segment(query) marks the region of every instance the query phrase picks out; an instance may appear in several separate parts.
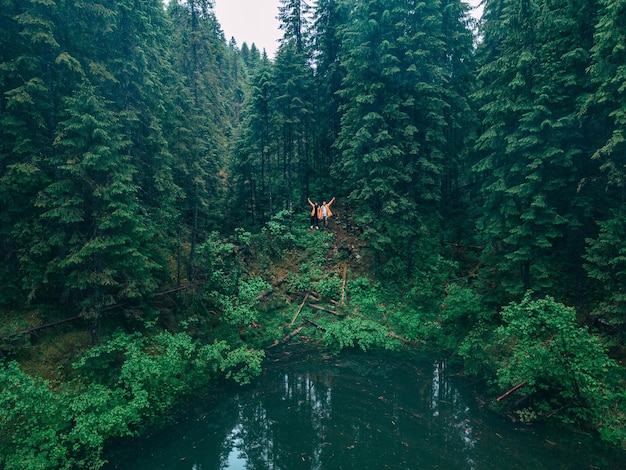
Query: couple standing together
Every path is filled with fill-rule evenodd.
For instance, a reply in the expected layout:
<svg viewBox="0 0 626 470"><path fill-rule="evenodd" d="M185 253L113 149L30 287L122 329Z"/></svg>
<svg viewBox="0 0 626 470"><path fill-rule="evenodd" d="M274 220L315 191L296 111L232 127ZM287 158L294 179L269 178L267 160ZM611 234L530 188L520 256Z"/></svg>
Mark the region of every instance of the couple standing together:
<svg viewBox="0 0 626 470"><path fill-rule="evenodd" d="M334 196L328 203L325 201L320 205L317 203L312 202L308 197L307 199L308 203L312 206L311 217L311 224L310 228L312 229L314 225L319 230L319 221L322 220L324 221L324 225L326 228L327 224L328 218L332 216L332 211L331 213L330 207L335 200Z"/></svg>

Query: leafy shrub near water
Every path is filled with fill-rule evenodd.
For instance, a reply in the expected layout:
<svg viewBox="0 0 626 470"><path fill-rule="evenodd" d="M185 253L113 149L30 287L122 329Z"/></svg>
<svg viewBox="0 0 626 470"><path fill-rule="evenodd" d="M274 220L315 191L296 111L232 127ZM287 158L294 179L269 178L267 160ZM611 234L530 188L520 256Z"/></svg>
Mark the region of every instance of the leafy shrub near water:
<svg viewBox="0 0 626 470"><path fill-rule="evenodd" d="M344 349L357 347L365 351L376 348L397 349L401 343L391 335L386 320L386 311L391 308L384 295L385 293L378 284L372 284L367 278L358 277L350 280L346 283L346 294L349 304L346 308L347 316L338 318L334 317L326 319L323 323L325 330L322 336L322 340L331 351L338 352ZM341 281L337 276L326 278L319 286L320 291L327 291L325 295L332 298L335 293L339 293Z"/></svg>
<svg viewBox="0 0 626 470"><path fill-rule="evenodd" d="M338 322L332 323L327 326L323 336L324 342L329 346L331 350L340 351L345 348L349 348L358 347L364 351L373 348L397 349L399 342L388 334L388 329L379 323L367 319L356 317L350 317Z"/></svg>
<svg viewBox="0 0 626 470"><path fill-rule="evenodd" d="M240 280L237 287L237 293L234 295L225 295L214 293L216 303L223 312L225 321L232 325L248 325L257 320L259 312L258 311L259 297L263 292L271 289L271 285L259 277L254 277L244 280Z"/></svg>
<svg viewBox="0 0 626 470"><path fill-rule="evenodd" d="M626 443L626 394L623 389L623 378L616 362L609 358L601 341L586 329L578 326L574 309L557 302L550 297L533 301L530 293L520 302L511 304L502 310L502 324L490 333L480 325L469 335L458 350L468 365L467 369L483 375L491 385L503 393L520 384L524 385L499 403L527 417L555 418L567 423L577 423L597 429L605 440L615 443ZM472 368L471 363L481 364Z"/></svg>
<svg viewBox="0 0 626 470"><path fill-rule="evenodd" d="M0 462L12 469L43 469L98 468L104 465L101 456L105 443L113 437L134 435L144 426L162 419L164 415L183 399L204 388L219 376L229 377L243 384L260 373L263 352L242 347L233 349L224 342L202 345L195 342L187 335L163 333L150 339L134 334L116 334L110 341L88 351L75 365L77 376L63 390L53 390L48 383L25 374L15 362L4 363L0 369L0 421L2 428L0 439Z"/></svg>
<svg viewBox="0 0 626 470"><path fill-rule="evenodd" d="M447 350L455 350L468 333L474 329L478 324L489 322L494 315L485 308L479 295L476 291L465 286L458 285L453 283L448 285L445 290L445 294L440 309L440 332L438 336L438 343Z"/></svg>

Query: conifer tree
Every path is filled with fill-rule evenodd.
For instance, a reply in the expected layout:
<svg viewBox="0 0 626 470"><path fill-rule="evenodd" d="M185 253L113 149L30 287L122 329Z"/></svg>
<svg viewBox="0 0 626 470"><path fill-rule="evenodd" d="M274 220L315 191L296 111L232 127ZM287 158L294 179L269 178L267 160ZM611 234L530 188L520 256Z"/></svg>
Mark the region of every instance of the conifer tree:
<svg viewBox="0 0 626 470"><path fill-rule="evenodd" d="M70 298L81 308L83 315L93 320L92 334L95 342L99 334L97 325L102 311L106 307L143 298L154 293L158 284L157 271L163 268L150 243L155 234L154 227L147 219L137 199L138 187L134 180L137 172L127 152L129 144L123 133L120 121L108 108L111 104L98 97L94 88L85 83L73 97L68 98L66 106L67 118L61 122L55 141L58 155L55 160L59 175L44 191L37 204L44 209L40 220L49 223L48 240L37 247L38 251L57 249L45 272L44 283L55 283L61 278Z"/></svg>
<svg viewBox="0 0 626 470"><path fill-rule="evenodd" d="M473 233L469 223L471 204L467 199L467 188L470 182L470 161L471 151L478 129L478 116L470 97L476 86L476 64L474 52L474 34L472 30L475 21L470 18L467 3L455 0L441 2L442 14L442 38L446 52L442 59L443 94L442 98L445 103L443 107L445 141L443 167L441 178L442 189L441 208L444 235L449 242L457 243L470 239Z"/></svg>
<svg viewBox="0 0 626 470"><path fill-rule="evenodd" d="M279 11L279 17L284 34L274 63L269 62L265 54L251 76L250 94L245 106L244 129L239 137L233 163L236 186L234 205L243 208L240 217L250 223L266 222L275 212L283 209L292 210L305 203L306 195L301 189L307 186L308 170L312 150L313 76L309 61L309 54L307 22L308 4L303 1L283 1Z"/></svg>
<svg viewBox="0 0 626 470"><path fill-rule="evenodd" d="M303 207L307 198L300 189L307 187L309 161L311 157L311 139L313 123L313 74L308 62L308 53L298 49L296 39L284 44L279 48L273 70L273 82L276 91L274 121L276 127L277 145L277 152L272 177L279 182L273 195L279 209L291 210L294 204Z"/></svg>
<svg viewBox="0 0 626 470"><path fill-rule="evenodd" d="M171 32L162 3L158 0L148 0L139 9L132 1L108 2L71 3L67 18L69 25L66 34L74 56L80 58L84 74L79 81L86 78L97 87L95 93L107 100L107 106L120 121L120 131L128 143L125 150L130 159L129 163L134 172L133 181L141 190L136 193L137 202L145 216L142 222L156 236L150 240L155 262L173 251L174 230L178 225L175 210L180 191L173 180L173 158L166 138L168 114L168 92L177 80L170 64L169 51Z"/></svg>
<svg viewBox="0 0 626 470"><path fill-rule="evenodd" d="M334 143L339 133L340 127L340 115L339 108L341 102L337 92L342 88L343 72L340 63L343 52L343 39L342 32L347 24L349 15L349 5L340 0L319 0L316 5L312 34L313 54L313 59L315 66L315 114L314 139L316 143L307 181L313 181L315 189L327 192L331 186L326 178L332 165L336 162L338 153ZM306 193L311 194L307 185Z"/></svg>
<svg viewBox="0 0 626 470"><path fill-rule="evenodd" d="M244 41L241 48L241 56L246 67L251 71L255 70L256 66L261 60L261 54L260 52L254 43L250 46Z"/></svg>
<svg viewBox="0 0 626 470"><path fill-rule="evenodd" d="M243 108L244 119L241 132L235 147L232 164L233 172L234 193L232 204L236 219L245 225L257 225L267 221L274 210L273 190L277 183L273 178L271 155L276 153L275 125L277 121L274 117L275 109L276 90L273 80L273 65L265 54L251 76L250 91Z"/></svg>
<svg viewBox="0 0 626 470"><path fill-rule="evenodd" d="M443 164L445 143L443 105L445 44L442 38L442 15L438 2L404 2L392 0L373 0L355 5L346 31L342 64L346 72L340 96L345 103L342 107L342 126L337 144L342 156L336 168L357 211L355 219L367 229L365 233L383 268L392 273L407 272L411 275L433 269L439 252L440 200L440 178Z"/></svg>
<svg viewBox="0 0 626 470"><path fill-rule="evenodd" d="M184 225L188 231L188 278L193 281L197 243L204 234L216 226L222 212L218 210L223 198L223 191L219 177L226 149L224 136L229 134L228 106L224 100L225 94L220 86L219 71L226 47L209 0L195 0L187 2L174 1L169 3L168 13L173 25L173 59L175 68L182 75L185 88L179 97L179 123L175 131L177 137L172 150L177 156L178 160L176 179L184 194L185 200L183 216Z"/></svg>
<svg viewBox="0 0 626 470"><path fill-rule="evenodd" d="M595 10L585 2L554 1L507 0L486 2L480 74L482 86L476 96L483 111L483 132L479 139L477 148L481 158L475 168L482 180L484 214L479 221L485 247L483 260L486 266L485 272L495 273L505 292L516 296L528 289L540 291L561 287L563 294L575 288L573 276L560 286L555 285L554 270L573 274L582 272L581 227L589 222L584 217L585 198L577 190L580 181L590 170L585 152L586 127L579 117L580 97L589 92L589 81L585 73L592 39L590 32Z"/></svg>
<svg viewBox="0 0 626 470"><path fill-rule="evenodd" d="M592 56L591 76L597 87L591 96L586 110L597 123L597 146L593 156L601 171L596 183L591 177L586 182L586 186L592 186L598 196L593 207L598 219L599 232L597 236L589 237L586 268L590 277L596 280L602 296L594 312L606 321L618 326L623 333L626 322L626 290L624 286L626 272L623 261L626 248L624 225L626 218L626 91L623 86L626 81L626 52L623 45L626 38L626 5L623 1L611 0L598 0L599 10Z"/></svg>
<svg viewBox="0 0 626 470"><path fill-rule="evenodd" d="M302 53L307 51L309 47L309 14L311 10L311 6L307 0L280 0L280 2L278 18L280 22L280 27L284 32L281 42L281 46L293 41L296 49L297 53Z"/></svg>
<svg viewBox="0 0 626 470"><path fill-rule="evenodd" d="M63 15L56 3L48 2L26 1L22 2L3 2L0 18L2 25L0 40L2 64L0 71L0 193L1 226L0 231L3 265L0 278L5 279L16 288L7 290L13 293L22 288L29 292L40 278L47 260L38 258L31 248L46 235L38 230L39 211L35 203L38 194L54 176L54 170L50 164L50 160L59 104L58 92L67 88L60 70L65 66L58 64L60 49L57 33L58 25ZM2 300L23 300L19 296Z"/></svg>
<svg viewBox="0 0 626 470"><path fill-rule="evenodd" d="M139 9L133 0L115 1L116 23L111 45L116 52L113 58L108 51L107 68L116 78L116 82L103 88L106 97L114 102L119 110L123 128L129 139L128 153L137 172L135 179L141 191L138 195L142 207L162 229L164 236L169 236L176 220L175 207L180 191L173 178L173 167L176 163L170 151L164 129L166 120L170 118L166 112L167 100L174 99L164 94L177 78L172 67L170 53L172 31L160 0L145 1ZM160 244L165 245L167 240L162 240Z"/></svg>

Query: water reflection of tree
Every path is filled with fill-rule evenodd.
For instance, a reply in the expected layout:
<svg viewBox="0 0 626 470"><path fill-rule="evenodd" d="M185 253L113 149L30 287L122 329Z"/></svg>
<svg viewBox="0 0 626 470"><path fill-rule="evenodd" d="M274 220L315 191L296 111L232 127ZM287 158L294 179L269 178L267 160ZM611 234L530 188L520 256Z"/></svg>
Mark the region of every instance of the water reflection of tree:
<svg viewBox="0 0 626 470"><path fill-rule="evenodd" d="M394 468L412 468L437 462L455 462L456 468L474 468L473 449L476 442L468 406L450 378L446 362L436 361L431 370L405 364L382 367L378 364L355 372L348 367L339 372L324 368L315 372L282 371L273 373L264 380L265 386L239 405L239 421L225 441L221 468L244 468L254 470L298 469L322 469L334 464L346 468L355 468L364 462L391 462Z"/></svg>
<svg viewBox="0 0 626 470"><path fill-rule="evenodd" d="M134 445L130 462L119 460L106 468L141 468L195 470L221 469L286 470L333 468L351 469L372 468L414 469L419 468L561 468L565 466L585 468L622 468L623 455L608 454L605 448L592 450L591 438L583 443L581 435L549 434L550 440L534 436L538 429L525 427L512 431L509 424L467 407L474 394L463 379L457 377L445 361L414 361L404 355L386 355L370 359L373 354L335 358L330 362L304 360L287 364L278 361L264 372L257 384L243 389L233 386L215 393L212 398L194 407L188 419L149 440L149 445Z"/></svg>
<svg viewBox="0 0 626 470"><path fill-rule="evenodd" d="M271 393L260 391L254 406L241 406L239 425L233 430L231 443L224 443L231 448L235 448L245 456L247 469L269 470L276 469L307 468L313 469L321 467L324 438L326 434L325 423L330 414L332 397L329 375L324 373L314 374L308 373L302 374L291 371L282 374L282 378L274 381L280 388Z"/></svg>
<svg viewBox="0 0 626 470"><path fill-rule="evenodd" d="M472 450L476 443L472 423L470 419L470 410L457 388L453 386L450 376L446 373L447 361L435 361L433 365L431 403L433 417L441 420L443 425L441 429L444 438L465 457L467 468L474 468L474 461Z"/></svg>

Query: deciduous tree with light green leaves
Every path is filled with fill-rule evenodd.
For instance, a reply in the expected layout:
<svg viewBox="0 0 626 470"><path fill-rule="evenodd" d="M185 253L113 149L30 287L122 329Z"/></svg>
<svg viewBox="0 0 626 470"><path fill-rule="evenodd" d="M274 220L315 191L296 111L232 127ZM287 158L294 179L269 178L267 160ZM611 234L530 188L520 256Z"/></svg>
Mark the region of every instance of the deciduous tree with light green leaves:
<svg viewBox="0 0 626 470"><path fill-rule="evenodd" d="M245 347L233 348L221 341L201 346L185 333L171 334L166 332L149 339L139 334L119 333L87 352L74 365L75 372L73 381L60 389L54 389L50 383L30 376L24 372L16 362L0 362L0 420L3 432L0 441L0 463L11 469L51 469L100 468L105 464L102 453L106 443L112 438L136 436L145 425L156 425L167 420L166 416L174 407L218 377L226 377L241 383L247 383L260 372L263 352Z"/></svg>

